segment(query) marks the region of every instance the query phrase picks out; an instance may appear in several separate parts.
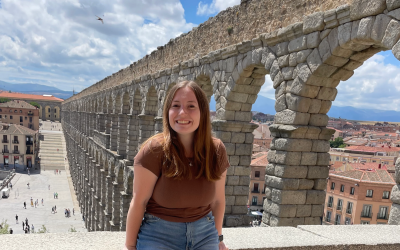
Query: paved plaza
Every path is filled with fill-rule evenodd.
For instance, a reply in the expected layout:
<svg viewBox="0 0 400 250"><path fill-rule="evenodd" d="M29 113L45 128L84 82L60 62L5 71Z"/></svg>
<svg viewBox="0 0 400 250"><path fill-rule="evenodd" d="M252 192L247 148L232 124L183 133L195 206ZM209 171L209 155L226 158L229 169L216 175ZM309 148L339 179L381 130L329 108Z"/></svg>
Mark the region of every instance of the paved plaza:
<svg viewBox="0 0 400 250"><path fill-rule="evenodd" d="M77 232L86 232L76 197L74 193L71 178L69 174L68 164L65 160L65 170L61 170L61 174L55 174L55 170L32 170L30 175L21 168L17 169L16 174L11 182L13 186L9 198L0 199L0 221L7 220L7 222L14 231L14 234L23 234L22 223L27 218L30 226L34 225L35 231L39 229L44 225L50 233L65 233L73 227ZM63 133L57 129L62 129L60 123L43 122L40 133ZM67 207L71 212L71 217L65 217L64 211ZM31 196L34 201L38 200L40 204L36 207L31 205ZM57 213L52 213L52 209L55 205L57 209ZM58 192L58 199L54 199L54 192ZM16 224L15 215L17 214L19 218L18 224ZM23 208L23 202L26 202L26 209ZM76 215L72 215L73 207ZM51 124L56 126L52 130ZM63 143L64 151L65 153L65 143ZM29 182L29 188L26 186ZM43 206L41 201L43 199Z"/></svg>

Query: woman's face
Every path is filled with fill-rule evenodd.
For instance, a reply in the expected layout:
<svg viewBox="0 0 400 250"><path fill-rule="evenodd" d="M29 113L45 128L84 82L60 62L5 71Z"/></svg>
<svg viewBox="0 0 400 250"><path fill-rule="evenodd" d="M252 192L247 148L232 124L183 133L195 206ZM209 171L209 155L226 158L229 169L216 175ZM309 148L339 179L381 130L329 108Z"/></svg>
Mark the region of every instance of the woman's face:
<svg viewBox="0 0 400 250"><path fill-rule="evenodd" d="M194 135L195 130L199 127L200 119L200 111L197 99L193 90L189 87L185 87L176 91L175 95L172 101L171 106L169 110L169 123L172 129L180 136Z"/></svg>

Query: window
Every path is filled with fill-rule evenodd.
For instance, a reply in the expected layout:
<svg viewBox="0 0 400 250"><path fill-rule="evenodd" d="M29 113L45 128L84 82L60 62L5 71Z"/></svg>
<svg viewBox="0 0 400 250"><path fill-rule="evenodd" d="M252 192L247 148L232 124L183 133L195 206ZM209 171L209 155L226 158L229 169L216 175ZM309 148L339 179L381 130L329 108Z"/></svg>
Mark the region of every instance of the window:
<svg viewBox="0 0 400 250"><path fill-rule="evenodd" d="M343 204L343 200L342 199L338 199L337 208L337 210L342 210Z"/></svg>
<svg viewBox="0 0 400 250"><path fill-rule="evenodd" d="M337 155L336 160L337 161L339 161L339 157Z"/></svg>
<svg viewBox="0 0 400 250"><path fill-rule="evenodd" d="M2 109L0 109L0 112L2 112Z"/></svg>
<svg viewBox="0 0 400 250"><path fill-rule="evenodd" d="M14 113L17 113L18 111L19 110L14 110Z"/></svg>
<svg viewBox="0 0 400 250"><path fill-rule="evenodd" d="M366 197L373 197L373 190L367 190Z"/></svg>
<svg viewBox="0 0 400 250"><path fill-rule="evenodd" d="M353 187L351 187L350 192L351 195L354 195L355 192L355 188Z"/></svg>
<svg viewBox="0 0 400 250"><path fill-rule="evenodd" d="M335 188L335 183L333 181L331 184L331 190L334 190Z"/></svg>
<svg viewBox="0 0 400 250"><path fill-rule="evenodd" d="M352 210L353 204L352 202L348 202L347 205L346 213L348 214L352 214Z"/></svg>
<svg viewBox="0 0 400 250"><path fill-rule="evenodd" d="M22 113L22 110L20 110L20 113Z"/></svg>
<svg viewBox="0 0 400 250"><path fill-rule="evenodd" d="M32 117L29 117L29 122L32 122Z"/></svg>
<svg viewBox="0 0 400 250"><path fill-rule="evenodd" d="M341 215L337 214L336 213L335 224L336 225L340 225L341 217Z"/></svg>
<svg viewBox="0 0 400 250"><path fill-rule="evenodd" d="M55 118L57 118L57 115L55 115Z"/></svg>
<svg viewBox="0 0 400 250"><path fill-rule="evenodd" d="M382 206L379 208L379 212L377 218L378 219L388 219L388 207L386 206Z"/></svg>
<svg viewBox="0 0 400 250"><path fill-rule="evenodd" d="M328 201L327 207L328 206L329 207L333 207L333 196L329 196Z"/></svg>
<svg viewBox="0 0 400 250"><path fill-rule="evenodd" d="M258 183L254 183L254 187L253 192L257 192L258 194L259 190L259 184Z"/></svg>
<svg viewBox="0 0 400 250"><path fill-rule="evenodd" d="M368 221L361 221L362 226L363 225L367 225L371 223Z"/></svg>
<svg viewBox="0 0 400 250"><path fill-rule="evenodd" d="M51 112L50 108L48 108L48 112Z"/></svg>
<svg viewBox="0 0 400 250"><path fill-rule="evenodd" d="M12 113L12 110L10 108L9 112Z"/></svg>
<svg viewBox="0 0 400 250"><path fill-rule="evenodd" d="M361 217L371 218L372 216L372 205L365 205L364 204L363 209L361 213Z"/></svg>
<svg viewBox="0 0 400 250"><path fill-rule="evenodd" d="M252 205L257 205L257 198L258 200L257 196L253 196L252 199Z"/></svg>
<svg viewBox="0 0 400 250"><path fill-rule="evenodd" d="M331 220L331 212L329 211L327 211L326 219L324 219L328 222L332 221Z"/></svg>
<svg viewBox="0 0 400 250"><path fill-rule="evenodd" d="M13 119L13 116L10 116L10 119Z"/></svg>
<svg viewBox="0 0 400 250"><path fill-rule="evenodd" d="M340 192L344 192L344 190L345 186L343 185L341 185Z"/></svg>
<svg viewBox="0 0 400 250"><path fill-rule="evenodd" d="M57 113L57 109L54 109L54 113Z"/></svg>
<svg viewBox="0 0 400 250"><path fill-rule="evenodd" d="M351 218L345 217L345 225L350 225L351 223Z"/></svg>
<svg viewBox="0 0 400 250"><path fill-rule="evenodd" d="M23 116L20 116L20 122L23 122Z"/></svg>
<svg viewBox="0 0 400 250"><path fill-rule="evenodd" d="M14 151L17 152L18 150L18 146L14 145Z"/></svg>
<svg viewBox="0 0 400 250"><path fill-rule="evenodd" d="M260 171L255 171L255 176L256 178L260 177Z"/></svg>
<svg viewBox="0 0 400 250"><path fill-rule="evenodd" d="M389 199L390 193L390 191L383 191L383 195L382 199Z"/></svg>
<svg viewBox="0 0 400 250"><path fill-rule="evenodd" d="M0 120L2 117L2 115L0 115Z"/></svg>
<svg viewBox="0 0 400 250"><path fill-rule="evenodd" d="M14 136L14 141L18 141L18 136Z"/></svg>
<svg viewBox="0 0 400 250"><path fill-rule="evenodd" d="M49 117L50 119L50 114Z"/></svg>
<svg viewBox="0 0 400 250"><path fill-rule="evenodd" d="M25 120L27 120L27 117L25 117Z"/></svg>

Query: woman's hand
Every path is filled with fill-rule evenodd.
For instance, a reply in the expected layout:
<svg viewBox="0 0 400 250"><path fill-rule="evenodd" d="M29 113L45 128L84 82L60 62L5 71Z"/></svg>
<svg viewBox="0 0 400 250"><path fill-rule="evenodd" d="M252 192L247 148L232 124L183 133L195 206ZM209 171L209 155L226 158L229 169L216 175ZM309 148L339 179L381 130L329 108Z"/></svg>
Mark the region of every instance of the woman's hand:
<svg viewBox="0 0 400 250"><path fill-rule="evenodd" d="M124 246L123 250L137 250L136 247L137 246L130 247Z"/></svg>
<svg viewBox="0 0 400 250"><path fill-rule="evenodd" d="M225 246L224 242L222 240L219 244L219 250L229 250L229 248Z"/></svg>

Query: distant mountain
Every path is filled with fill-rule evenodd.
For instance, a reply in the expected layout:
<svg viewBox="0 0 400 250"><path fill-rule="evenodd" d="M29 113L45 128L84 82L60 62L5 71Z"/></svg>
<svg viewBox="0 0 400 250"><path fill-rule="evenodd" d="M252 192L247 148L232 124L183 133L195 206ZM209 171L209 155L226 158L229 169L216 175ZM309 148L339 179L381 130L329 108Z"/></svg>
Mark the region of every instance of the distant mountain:
<svg viewBox="0 0 400 250"><path fill-rule="evenodd" d="M385 110L367 109L363 109L352 107L344 107L332 106L328 114L329 117L342 118L350 120L369 121L379 121L396 122L400 122L400 112L396 111ZM269 114L273 115L276 113L274 108L275 104L275 100L259 95L256 101L252 107L252 111L256 111L261 112L265 114ZM212 96L210 104L210 109L215 111L216 102Z"/></svg>
<svg viewBox="0 0 400 250"><path fill-rule="evenodd" d="M67 99L73 95L73 91L64 91L54 87L44 85L28 83L22 83L14 84L2 81L0 81L0 90L15 92L27 94L43 95L44 94L52 95L58 98L65 99L63 100Z"/></svg>

